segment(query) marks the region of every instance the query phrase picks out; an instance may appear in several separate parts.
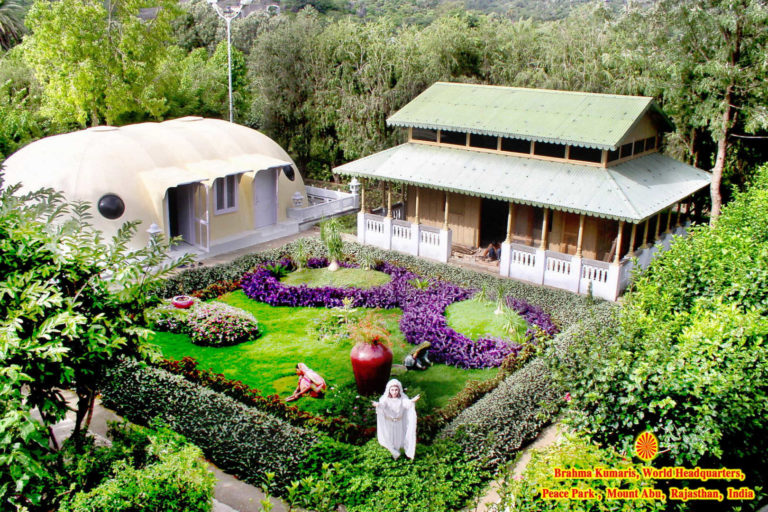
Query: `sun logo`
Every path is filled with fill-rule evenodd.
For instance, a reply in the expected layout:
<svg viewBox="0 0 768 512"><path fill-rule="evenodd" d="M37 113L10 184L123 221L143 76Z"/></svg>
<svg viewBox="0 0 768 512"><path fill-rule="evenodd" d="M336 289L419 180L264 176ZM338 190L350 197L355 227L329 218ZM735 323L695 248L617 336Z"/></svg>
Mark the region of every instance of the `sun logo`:
<svg viewBox="0 0 768 512"><path fill-rule="evenodd" d="M637 457L646 462L651 460L658 454L658 441L655 435L646 431L639 435L635 442L634 446Z"/></svg>

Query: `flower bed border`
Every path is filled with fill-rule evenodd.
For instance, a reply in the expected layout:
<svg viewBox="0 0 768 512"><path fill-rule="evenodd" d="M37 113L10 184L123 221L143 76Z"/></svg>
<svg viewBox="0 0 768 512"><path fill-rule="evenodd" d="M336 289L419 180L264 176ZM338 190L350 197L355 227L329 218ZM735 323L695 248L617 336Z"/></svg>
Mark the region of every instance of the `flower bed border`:
<svg viewBox="0 0 768 512"><path fill-rule="evenodd" d="M392 278L391 282L380 286L366 289L329 287L289 286L281 282L271 269L275 263L266 262L241 278L240 286L249 298L274 306L335 308L343 306L343 299L351 299L353 307L380 308L390 309L399 307L404 311L399 325L407 341L414 345L428 340L432 345L431 356L434 361L469 369L498 367L508 355L519 352L523 346L504 339L493 337L485 337L473 340L449 327L444 316L445 308L452 303L470 298L475 292L445 281L431 280L429 288L421 291L410 283L422 277L406 269L386 262L377 266L376 270L389 274ZM507 304L525 319L529 325L534 325L550 336L558 332L549 315L539 308L531 305L521 299L507 297ZM308 261L307 268L320 268L328 265L326 258L313 258ZM285 258L276 263L290 269L295 268L291 259ZM530 327L527 333L533 343L538 333ZM346 267L356 267L352 264L345 263Z"/></svg>

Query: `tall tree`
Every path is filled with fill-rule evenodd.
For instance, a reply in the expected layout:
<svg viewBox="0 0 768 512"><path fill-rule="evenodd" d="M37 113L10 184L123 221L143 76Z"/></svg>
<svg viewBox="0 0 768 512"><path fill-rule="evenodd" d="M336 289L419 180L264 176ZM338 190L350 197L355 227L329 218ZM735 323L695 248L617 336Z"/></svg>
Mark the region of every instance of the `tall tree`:
<svg viewBox="0 0 768 512"><path fill-rule="evenodd" d="M712 169L711 198L711 217L714 222L719 215L722 203L721 184L737 132L755 133L768 127L768 113L765 106L768 101L768 90L765 86L768 75L768 61L766 57L768 38L768 8L764 0L665 0L657 4L646 16L643 25L656 49L656 59L649 64L658 66L658 74L664 81L664 96L668 107L682 124L677 130L692 134L691 138L700 137L708 132L717 147Z"/></svg>
<svg viewBox="0 0 768 512"><path fill-rule="evenodd" d="M51 427L70 410L60 390L73 389L76 393L74 439L79 439L78 433L87 426L106 366L121 356L141 357L148 354L144 342L149 332L144 326L143 309L157 301L153 291L159 280L168 275L180 262L167 262L164 256L168 246L161 241L134 252L126 247L136 230L137 222L127 223L109 243L88 222L87 204L70 204L51 189L21 194L17 185L4 188L0 174L0 369L0 403L3 434L0 438L0 461L13 467L10 480L0 476L0 502L5 503L8 495L23 495L33 502L40 499L40 487L33 484L30 496L22 490L35 478L44 479L44 468L40 461L45 457L48 443L42 444L39 431L29 420L29 410L37 409L54 448L58 447Z"/></svg>
<svg viewBox="0 0 768 512"><path fill-rule="evenodd" d="M22 9L19 3L12 0L0 0L0 49L6 50L18 43L21 39L24 30Z"/></svg>
<svg viewBox="0 0 768 512"><path fill-rule="evenodd" d="M172 38L171 21L177 14L177 3L172 0L115 0L105 3L98 0L63 0L55 2L36 0L26 19L31 33L24 41L26 59L33 68L44 89L43 111L57 122L67 125L98 125L103 123L118 124L150 118L159 118L165 111L165 101L157 92L154 86L158 66L166 54L166 47Z"/></svg>

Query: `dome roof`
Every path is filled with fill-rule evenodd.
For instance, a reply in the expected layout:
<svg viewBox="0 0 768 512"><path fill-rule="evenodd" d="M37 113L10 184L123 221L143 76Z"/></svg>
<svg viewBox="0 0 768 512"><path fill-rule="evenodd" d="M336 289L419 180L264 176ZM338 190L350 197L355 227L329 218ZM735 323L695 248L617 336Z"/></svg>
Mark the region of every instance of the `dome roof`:
<svg viewBox="0 0 768 512"><path fill-rule="evenodd" d="M31 143L10 156L4 163L4 180L6 184L21 183L25 191L51 187L62 192L68 200L88 201L94 207L93 220L94 226L109 234L127 220L143 220L145 229L153 222L164 225L163 198L168 188L183 184L202 181L208 183L217 177L272 168L296 167L289 156L276 142L256 130L222 120L187 117L158 123L150 122L119 127L101 126L45 138ZM124 204L124 214L110 220L95 208L102 198L117 195ZM280 174L279 185L292 188L302 181L289 184L284 172Z"/></svg>

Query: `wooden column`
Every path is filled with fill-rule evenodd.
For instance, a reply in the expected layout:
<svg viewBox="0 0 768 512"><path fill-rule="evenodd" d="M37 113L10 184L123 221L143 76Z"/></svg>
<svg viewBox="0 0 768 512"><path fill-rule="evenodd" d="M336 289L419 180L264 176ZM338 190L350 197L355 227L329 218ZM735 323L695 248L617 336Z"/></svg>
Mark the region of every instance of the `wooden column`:
<svg viewBox="0 0 768 512"><path fill-rule="evenodd" d="M672 214L673 212L672 208L670 208L668 212L667 218L666 231L666 232L670 232Z"/></svg>
<svg viewBox="0 0 768 512"><path fill-rule="evenodd" d="M681 225L681 215L682 205L679 201L676 205L676 227L680 227Z"/></svg>
<svg viewBox="0 0 768 512"><path fill-rule="evenodd" d="M662 213L660 211L657 216L655 228L655 232L654 241L659 238L661 221L661 217Z"/></svg>
<svg viewBox="0 0 768 512"><path fill-rule="evenodd" d="M549 208L544 208L544 211L542 227L542 234L540 248L542 250L547 250L548 234L548 224Z"/></svg>
<svg viewBox="0 0 768 512"><path fill-rule="evenodd" d="M448 230L449 202L449 192L445 191L444 218L444 222L443 229L447 231Z"/></svg>
<svg viewBox="0 0 768 512"><path fill-rule="evenodd" d="M582 256L583 236L585 221L585 216L582 214L580 214L579 219L579 227L577 240L576 257L581 258Z"/></svg>
<svg viewBox="0 0 768 512"><path fill-rule="evenodd" d="M648 218L645 223L644 230L642 246L648 245L647 244L647 242L649 227L650 218Z"/></svg>
<svg viewBox="0 0 768 512"><path fill-rule="evenodd" d="M515 222L515 207L516 209L515 203L509 202L508 216L507 223L507 228L506 243L511 243L513 235Z"/></svg>
<svg viewBox="0 0 768 512"><path fill-rule="evenodd" d="M616 244L616 249L615 253L614 264L619 264L621 257L621 249L622 241L623 229L625 222L623 221L619 221L618 231L617 235Z"/></svg>
<svg viewBox="0 0 768 512"><path fill-rule="evenodd" d="M391 184L387 182L387 218L393 218L392 211L392 203L391 188Z"/></svg>
<svg viewBox="0 0 768 512"><path fill-rule="evenodd" d="M633 224L632 227L630 240L629 249L629 253L634 253L634 246L636 238L636 236L637 224Z"/></svg>
<svg viewBox="0 0 768 512"><path fill-rule="evenodd" d="M420 221L420 187L415 187L416 189L415 202L415 212L414 223L419 225Z"/></svg>

